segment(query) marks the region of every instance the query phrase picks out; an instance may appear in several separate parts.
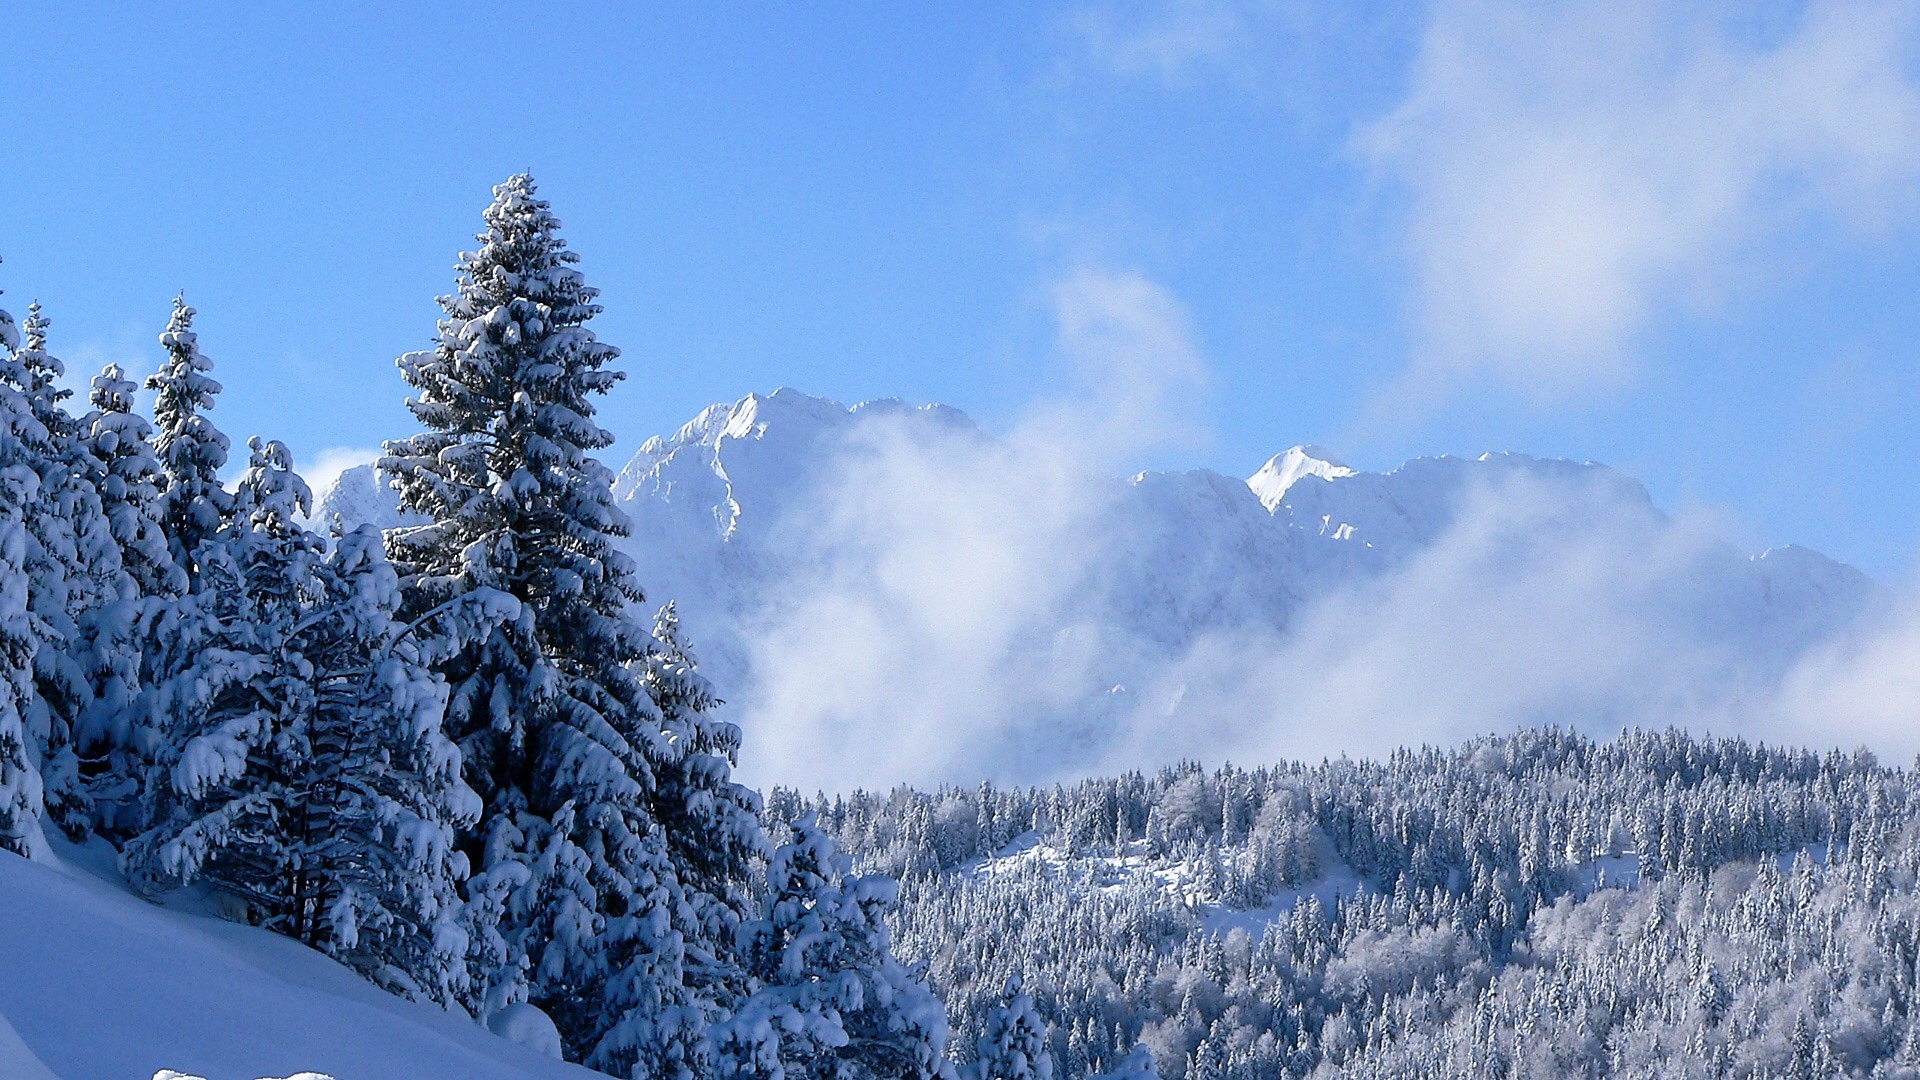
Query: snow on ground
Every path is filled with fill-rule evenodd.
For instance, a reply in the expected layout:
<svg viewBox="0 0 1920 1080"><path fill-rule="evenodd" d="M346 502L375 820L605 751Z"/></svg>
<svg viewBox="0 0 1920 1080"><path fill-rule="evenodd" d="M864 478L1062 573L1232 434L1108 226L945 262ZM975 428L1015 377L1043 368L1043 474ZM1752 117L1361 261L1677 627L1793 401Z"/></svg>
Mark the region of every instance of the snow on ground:
<svg viewBox="0 0 1920 1080"><path fill-rule="evenodd" d="M1204 915L1204 926L1209 932L1223 935L1235 929L1243 929L1256 940L1267 926L1311 895L1330 913L1337 898L1348 898L1373 890L1373 886L1340 860L1325 856L1321 875L1312 882L1299 887L1280 890L1259 907L1241 910L1215 904Z"/></svg>
<svg viewBox="0 0 1920 1080"><path fill-rule="evenodd" d="M1237 908L1223 902L1204 888L1202 868L1194 861L1152 856L1147 841L1133 840L1116 855L1076 855L1044 842L1038 830L1020 834L991 856L974 859L958 868L959 874L981 880L999 877L1083 875L1104 890L1120 889L1146 879L1200 915L1205 930L1221 935L1240 928L1257 938L1267 926L1311 896L1330 912L1336 901L1377 890L1377 884L1361 876L1323 844L1320 857L1321 872L1312 882L1278 891L1257 907ZM1571 893L1582 899L1603 888L1635 890L1641 882L1639 853L1628 851L1592 857L1575 867ZM1828 858L1826 844L1812 844L1779 854L1775 859L1782 870L1790 870L1797 859L1805 857L1822 866Z"/></svg>
<svg viewBox="0 0 1920 1080"><path fill-rule="evenodd" d="M1051 875L1071 870L1086 874L1103 889L1119 889L1145 874L1190 905L1207 904L1211 899L1199 888L1197 868L1185 862L1153 856L1145 840L1130 841L1117 855L1070 854L1066 850L1043 842L1040 831L1032 830L1015 837L994 854L969 861L959 868L960 874L978 879L1036 874Z"/></svg>
<svg viewBox="0 0 1920 1080"><path fill-rule="evenodd" d="M1123 889L1144 878L1200 914L1207 930L1222 934L1239 927L1255 935L1310 895L1330 910L1337 898L1350 897L1375 888L1329 850L1321 850L1321 874L1309 883L1278 891L1259 907L1242 909L1229 906L1205 889L1203 870L1196 861L1153 856L1146 840L1133 840L1116 855L1075 855L1043 842L1038 831L1030 831L1016 837L992 856L969 861L958 869L961 874L979 879L1036 874L1086 873L1103 890Z"/></svg>
<svg viewBox="0 0 1920 1080"><path fill-rule="evenodd" d="M14 1030L4 1014L0 1014L0 1075L13 1080L58 1080L25 1043Z"/></svg>
<svg viewBox="0 0 1920 1080"><path fill-rule="evenodd" d="M1578 865L1575 869L1574 895L1584 898L1597 889L1610 888L1635 889L1640 883L1640 858L1639 853L1630 851L1625 853L1596 856Z"/></svg>
<svg viewBox="0 0 1920 1080"><path fill-rule="evenodd" d="M102 876L98 854L55 843L60 863L46 866L0 851L0 1077L10 1080L145 1080L166 1069L210 1080L240 1080L317 1073L343 1080L586 1080L599 1074L556 1061L489 1033L461 1016L391 997L314 951L270 932L147 903Z"/></svg>

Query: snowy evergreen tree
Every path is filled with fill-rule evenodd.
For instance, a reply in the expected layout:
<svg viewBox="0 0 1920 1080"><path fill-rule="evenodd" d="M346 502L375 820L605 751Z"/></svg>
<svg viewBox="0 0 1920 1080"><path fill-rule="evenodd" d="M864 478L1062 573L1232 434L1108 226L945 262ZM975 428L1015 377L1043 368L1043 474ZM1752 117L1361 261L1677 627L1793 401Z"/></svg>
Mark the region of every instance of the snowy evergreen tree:
<svg viewBox="0 0 1920 1080"><path fill-rule="evenodd" d="M0 307L0 351L9 354L19 348L20 340L17 325L11 313Z"/></svg>
<svg viewBox="0 0 1920 1080"><path fill-rule="evenodd" d="M769 862L767 897L761 916L742 925L739 946L751 993L733 1016L720 1026L718 1041L722 1077L762 1080L870 1080L936 1077L950 1071L943 1056L947 1035L945 1011L924 984L893 957L885 917L896 901L896 885L889 877L850 875L846 861L809 813L791 825L791 840L776 851Z"/></svg>
<svg viewBox="0 0 1920 1080"><path fill-rule="evenodd" d="M1021 977L1011 977L1003 990L1000 1003L987 1017L984 1030L976 1045L978 1056L970 1074L971 1080L1051 1080L1054 1062L1049 1047L1049 1028L1037 1012L1031 995L1023 990Z"/></svg>
<svg viewBox="0 0 1920 1080"><path fill-rule="evenodd" d="M397 574L387 562L378 530L365 526L339 538L330 557L320 566L313 607L292 634L290 644L310 673L312 711L294 722L304 727L305 756L290 786L285 826L292 867L289 932L357 969L373 981L408 997L451 1003L466 989L466 938L458 922L459 886L467 876L467 859L455 847L455 828L472 824L479 814L478 800L462 779L459 752L441 731L447 689L396 615L401 599Z"/></svg>
<svg viewBox="0 0 1920 1080"><path fill-rule="evenodd" d="M629 526L612 500L609 471L590 454L613 440L593 422L592 398L621 378L606 367L619 352L597 341L585 325L599 309L558 233L559 223L524 174L497 186L477 251L463 254L436 349L401 357L400 368L417 393L408 404L426 431L390 445L383 461L405 508L432 523L389 533L389 552L405 574L414 615L493 592L521 601L523 615L440 665L451 686L448 727L464 753L469 781L483 799L483 818L467 843L477 859L473 936L484 982L474 1002L482 1014L525 999L550 1013L576 1056L595 1043L610 976L608 923L645 909L647 987L633 995L666 1008L693 1007L680 963L685 937L700 929L664 854L666 842L650 811L656 779L648 757L665 738L637 667L649 651L647 633L629 619L626 608L642 599L630 562L613 545Z"/></svg>
<svg viewBox="0 0 1920 1080"><path fill-rule="evenodd" d="M202 589L199 546L215 537L232 511L232 495L223 488L217 475L227 462L230 442L202 412L211 409L222 386L209 375L213 363L199 351L192 322L196 312L177 296L169 323L160 339L168 354L159 371L147 378L145 387L156 392L154 448L162 466L160 480L160 517L173 559L186 575L189 592Z"/></svg>
<svg viewBox="0 0 1920 1080"><path fill-rule="evenodd" d="M29 746L26 712L32 701L32 665L36 639L28 612L26 564L26 507L38 482L27 465L15 463L12 431L13 411L5 400L0 400L0 849L29 856L35 849L43 813L43 794L40 775Z"/></svg>
<svg viewBox="0 0 1920 1080"><path fill-rule="evenodd" d="M174 637L184 666L149 691L148 705L161 740L144 781L145 830L125 847L121 857L130 881L147 893L160 893L196 880L206 882L244 908L250 921L300 935L306 900L296 853L288 843L288 806L300 797L294 781L311 767L306 719L316 710L310 664L295 651L292 636L303 618L322 544L298 524L311 499L306 486L292 471L284 446L254 439L251 464L230 504L235 518L220 534L203 540L195 547L201 593L180 600L186 615Z"/></svg>
<svg viewBox="0 0 1920 1080"><path fill-rule="evenodd" d="M198 546L205 589L176 603L190 609L211 609L215 619L190 625L201 635L191 664L155 691L166 735L146 784L152 827L129 843L123 856L130 878L149 894L204 881L256 922L326 951L388 989L415 998L451 1003L467 988L467 938L459 923L458 883L466 878L467 860L455 847L455 828L476 820L479 802L462 779L458 751L441 731L447 688L429 666L426 648L395 615L401 601L398 576L386 561L378 532L369 527L340 538L331 557L320 559L320 541L300 525L311 499L283 444L252 439L250 468L234 493L234 522L219 536ZM441 627L439 636L464 641L473 630Z"/></svg>
<svg viewBox="0 0 1920 1080"><path fill-rule="evenodd" d="M92 380L91 413L82 421L81 447L91 485L97 493L106 525L119 554L118 594L81 615L81 632L86 644L84 663L93 701L76 721L74 744L96 831L123 840L136 825L134 810L152 732L138 722L137 699L172 650L152 638L153 627L178 627L189 614L173 602L187 587L186 573L173 559L160 521L159 462L149 442L151 426L133 410L135 386L117 365L109 365Z"/></svg>
<svg viewBox="0 0 1920 1080"><path fill-rule="evenodd" d="M720 702L710 683L699 672L690 648L682 636L676 606L670 601L657 612L651 647L643 666L646 691L658 709L663 740L647 744L656 780L652 804L657 823L664 832L674 870L702 931L690 943L690 979L715 983L714 996L725 996L719 985L727 980L728 958L704 950L731 944L748 905L747 885L754 861L767 855L759 794L731 780L741 740L739 727L712 714Z"/></svg>
<svg viewBox="0 0 1920 1080"><path fill-rule="evenodd" d="M121 551L121 563L134 596L171 596L186 591L185 574L171 556L161 522L161 464L150 443L152 426L134 410L135 385L117 364L109 364L93 379L89 402L93 409L84 422L84 447L93 464L93 481L111 532Z"/></svg>
<svg viewBox="0 0 1920 1080"><path fill-rule="evenodd" d="M39 479L29 450L39 426L24 395L12 387L0 386L0 849L31 856L40 844L43 792L34 752L30 745L27 714L33 703L32 666L38 639L29 613L28 560L30 511L38 495ZM12 315L0 308L0 351L10 358L20 342Z"/></svg>
<svg viewBox="0 0 1920 1080"><path fill-rule="evenodd" d="M29 732L39 758L48 812L69 834L77 837L91 825L75 752L74 728L92 698L85 626L91 612L119 596L122 573L119 554L93 482L90 458L80 437L80 424L63 407L70 392L58 385L65 368L47 349L48 322L35 302L24 324L24 346L0 365L0 383L20 395L35 422L22 429L23 451L40 480L28 517L29 608L38 638L34 663L35 698L28 719Z"/></svg>

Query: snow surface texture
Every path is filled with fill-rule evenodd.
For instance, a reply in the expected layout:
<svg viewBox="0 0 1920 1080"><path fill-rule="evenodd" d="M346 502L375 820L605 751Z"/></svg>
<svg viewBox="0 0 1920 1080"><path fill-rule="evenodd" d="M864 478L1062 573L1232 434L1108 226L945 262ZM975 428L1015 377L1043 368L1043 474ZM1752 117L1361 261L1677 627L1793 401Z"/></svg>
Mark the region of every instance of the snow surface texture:
<svg viewBox="0 0 1920 1080"><path fill-rule="evenodd" d="M8 959L0 985L0 1076L10 1080L146 1078L168 1070L207 1080L332 1076L347 1080L531 1080L597 1076L495 1036L462 1017L390 996L314 950L266 931L150 904L87 869L104 860L55 840L59 864L45 865L0 852L0 955Z"/></svg>
<svg viewBox="0 0 1920 1080"><path fill-rule="evenodd" d="M1781 548L1751 559L1719 540L1711 522L1668 518L1636 481L1602 466L1505 454L1418 459L1386 474L1356 472L1315 447L1291 448L1244 481L1203 470L1117 478L1088 475L1079 456L1026 434L996 440L954 409L883 401L852 406L785 390L710 407L671 437L649 439L619 474L614 491L635 522L629 545L652 600L676 599L695 650L747 733L741 775L750 782L835 787L978 780L1037 782L1193 758L1266 761L1385 749L1546 722L1602 733L1671 723L1778 738L1828 737L1777 713L1777 691L1809 654L1878 605L1880 590L1859 572L1803 548ZM366 468L343 473L316 516L394 524L393 497Z"/></svg>

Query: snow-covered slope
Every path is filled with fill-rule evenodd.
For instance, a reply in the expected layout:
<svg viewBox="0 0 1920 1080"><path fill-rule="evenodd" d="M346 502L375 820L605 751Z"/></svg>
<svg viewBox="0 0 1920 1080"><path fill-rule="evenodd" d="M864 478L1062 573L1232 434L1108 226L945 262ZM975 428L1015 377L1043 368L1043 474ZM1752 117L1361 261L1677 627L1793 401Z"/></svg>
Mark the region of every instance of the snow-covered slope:
<svg viewBox="0 0 1920 1080"><path fill-rule="evenodd" d="M317 952L269 932L149 904L86 868L93 853L57 844L60 861L51 865L0 854L0 1076L10 1080L146 1080L165 1068L210 1080L249 1080L315 1072L346 1080L559 1080L599 1075L546 1057L488 1033L464 1018L389 996Z"/></svg>
<svg viewBox="0 0 1920 1080"><path fill-rule="evenodd" d="M1071 449L1023 434L996 440L954 409L883 401L849 407L787 389L712 406L671 436L650 438L619 473L615 490L635 521L630 547L652 599L674 598L711 674L741 714L776 729L801 712L811 726L789 746L756 731L748 751L770 743L791 760L834 729L856 737L875 714L926 722L926 736L964 724L980 740L1052 730L1021 753L1091 762L1125 714L1173 715L1191 680L1182 665L1202 649L1283 648L1303 627L1423 621L1451 611L1452 624L1411 634L1469 636L1493 616L1471 609L1484 593L1498 596L1501 617L1526 622L1510 592L1597 605L1590 642L1580 612L1559 611L1561 662L1588 648L1603 662L1622 653L1618 639L1656 627L1695 662L1774 680L1809 646L1850 623L1878 594L1867 577L1813 552L1787 547L1753 558L1658 510L1638 482L1603 466L1504 454L1416 459L1388 473L1360 473L1313 446L1284 450L1246 480L1204 470L1118 478L1095 475ZM391 499L364 469L346 472L322 503L347 519L393 523ZM1696 673L1645 670L1667 646L1652 643L1615 676L1635 693L1653 674L1686 690ZM856 777L865 783L934 776L901 759L899 776ZM1511 720L1564 719L1543 708ZM1602 695L1577 685L1580 707ZM1352 612L1324 614L1343 597ZM1222 744L1182 752L1219 754Z"/></svg>

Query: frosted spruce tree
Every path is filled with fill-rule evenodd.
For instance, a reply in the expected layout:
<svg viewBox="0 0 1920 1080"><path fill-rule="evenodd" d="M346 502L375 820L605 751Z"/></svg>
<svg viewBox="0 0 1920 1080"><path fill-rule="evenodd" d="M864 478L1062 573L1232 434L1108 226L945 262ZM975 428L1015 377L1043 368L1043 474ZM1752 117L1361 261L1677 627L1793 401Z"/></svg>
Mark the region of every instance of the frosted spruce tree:
<svg viewBox="0 0 1920 1080"><path fill-rule="evenodd" d="M32 666L37 640L28 609L27 551L29 546L28 515L38 492L39 479L27 450L37 426L25 397L11 387L0 386L0 850L31 856L41 844L42 784L29 742L26 714L32 703ZM10 358L20 342L16 326L11 314L0 308L0 352Z"/></svg>
<svg viewBox="0 0 1920 1080"><path fill-rule="evenodd" d="M99 823L112 837L147 832L165 826L167 794L152 778L161 760L179 749L181 715L203 707L180 701L172 687L190 684L194 672L205 672L212 659L202 650L257 652L275 647L269 640L250 637L262 610L249 594L232 544L248 535L250 510L238 506L217 475L228 459L229 440L206 415L221 388L191 326L196 312L176 296L167 328L159 337L168 357L144 385L155 393L152 451L158 462L156 515L175 568L166 593L147 595L136 607L117 610L117 625L98 629L108 646L114 637L133 645L139 670L121 674L137 683L135 708L116 714L98 712L86 723L88 752L97 762L104 753L114 771L92 779ZM124 793L102 790L130 771L141 776L141 795L130 804L115 801ZM97 671L96 680L107 694L119 691L110 676ZM92 742L104 730L112 740L104 747Z"/></svg>
<svg viewBox="0 0 1920 1080"><path fill-rule="evenodd" d="M574 1058L591 1050L601 1036L612 949L618 947L628 995L662 1017L675 1008L700 1011L680 965L688 936L700 933L652 812L657 777L649 756L664 740L638 666L648 653L648 635L626 615L642 598L630 561L614 547L629 526L612 500L609 471L591 455L613 441L594 421L592 400L622 376L606 368L619 354L586 329L598 308L532 179L521 174L496 187L477 250L462 255L435 349L400 358L403 377L418 391L408 404L426 431L389 445L381 468L391 475L403 509L429 517L430 524L390 532L389 552L405 576L412 618L501 593L523 603L520 616L440 664L450 686L447 728L463 750L469 782L483 799L483 817L465 842L475 861L471 933L481 982L470 1001L482 1016L525 999L550 1013ZM704 1070L704 1049L670 1049L671 1031L644 1032L637 1060L681 1060L694 1074ZM617 946L604 938L611 922L629 932Z"/></svg>
<svg viewBox="0 0 1920 1080"><path fill-rule="evenodd" d="M11 313L0 307L0 352L10 354L20 346L20 339L17 325Z"/></svg>
<svg viewBox="0 0 1920 1080"><path fill-rule="evenodd" d="M137 823L134 814L150 729L135 722L137 699L167 650L150 648L149 628L157 618L160 626L178 627L185 613L173 602L188 586L184 569L173 560L160 520L159 461L150 443L151 427L133 408L136 386L117 365L109 365L92 380L91 411L82 423L81 441L90 483L98 495L106 525L119 553L118 594L83 614L81 632L87 644L85 662L92 700L75 725L74 744L95 831L122 840Z"/></svg>
<svg viewBox="0 0 1920 1080"><path fill-rule="evenodd" d="M201 590L198 548L220 531L231 509L232 496L221 485L218 474L226 464L231 443L202 412L211 409L222 386L209 375L213 363L200 352L192 323L196 312L177 296L167 328L160 339L168 354L160 369L146 380L145 387L155 392L153 446L160 461L160 519L174 560L186 576L189 592Z"/></svg>
<svg viewBox="0 0 1920 1080"><path fill-rule="evenodd" d="M0 364L0 383L19 394L35 422L20 429L23 453L40 480L28 514L27 569L30 611L37 642L33 668L35 695L28 716L29 733L39 760L48 812L70 835L79 836L91 825L75 752L74 729L92 699L85 627L92 612L120 595L121 562L93 482L80 425L63 406L70 392L59 385L65 366L47 349L49 322L35 302L23 325L23 346Z"/></svg>
<svg viewBox="0 0 1920 1080"><path fill-rule="evenodd" d="M649 746L656 782L652 808L668 842L670 858L702 929L690 960L689 978L727 979L728 958L698 953L700 943L731 943L749 904L746 887L755 860L768 854L759 816L763 807L757 793L731 779L742 737L739 727L712 714L720 702L710 683L698 672L695 658L682 634L675 604L669 601L656 615L649 652L643 663L645 687L660 714L661 739Z"/></svg>
<svg viewBox="0 0 1920 1080"><path fill-rule="evenodd" d="M447 686L430 668L421 645L397 617L401 599L398 576L386 559L379 530L364 526L337 539L330 557L318 567L312 604L289 642L309 673L311 712L293 720L307 747L301 770L293 779L284 831L293 861L289 933L357 969L375 983L408 997L451 1004L467 987L467 937L459 925L459 886L467 876L467 860L455 845L455 830L477 820L480 804L461 776L460 753L442 731Z"/></svg>
<svg viewBox="0 0 1920 1080"><path fill-rule="evenodd" d="M978 1056L970 1074L970 1080L1051 1080L1054 1065L1049 1043L1048 1025L1036 1010L1032 996L1024 991L1021 979L1017 975L1008 981L998 1005L988 1014L984 1030L977 1043Z"/></svg>
<svg viewBox="0 0 1920 1080"><path fill-rule="evenodd" d="M173 596L186 590L185 572L172 560L161 521L160 483L162 471L159 459L151 445L152 426L134 410L136 387L118 364L109 364L93 378L89 400L92 410L84 421L83 444L94 470L92 476L111 535L120 548L122 569L129 579L124 596Z"/></svg>
<svg viewBox="0 0 1920 1080"><path fill-rule="evenodd" d="M200 880L224 896L248 921L301 936L308 888L288 836L289 808L300 796L297 779L310 769L310 748L303 722L315 709L309 663L299 655L293 637L302 620L321 543L298 523L311 501L305 484L292 471L284 446L255 439L250 467L229 504L235 515L225 529L195 546L201 594L180 599L187 613L170 636L176 669L143 697L159 740L145 775L142 801L146 828L123 848L122 863L130 882L151 896Z"/></svg>
<svg viewBox="0 0 1920 1080"><path fill-rule="evenodd" d="M402 593L377 531L368 527L339 538L330 557L298 521L310 510L310 491L294 471L285 445L254 438L249 469L233 494L234 520L219 536L198 546L204 591L179 601L212 617L190 625L199 635L191 663L152 694L163 739L147 778L148 829L128 844L122 858L131 881L152 895L198 881L211 887L237 915L327 952L393 993L450 1004L467 989L467 937L459 921L458 885L467 876L467 860L455 845L455 829L477 819L478 800L462 780L459 752L441 731L447 687L428 665L435 644L472 639L475 627L454 625L422 641L397 616ZM511 603L474 609L477 621L516 614Z"/></svg>
<svg viewBox="0 0 1920 1080"><path fill-rule="evenodd" d="M809 812L791 825L791 837L769 860L766 900L759 917L743 924L739 940L750 994L734 1016L719 1026L719 1072L729 1080L923 1080L952 1072L943 1056L948 1031L943 1007L921 980L893 958L885 918L896 902L897 885L890 877L850 875L847 861Z"/></svg>

